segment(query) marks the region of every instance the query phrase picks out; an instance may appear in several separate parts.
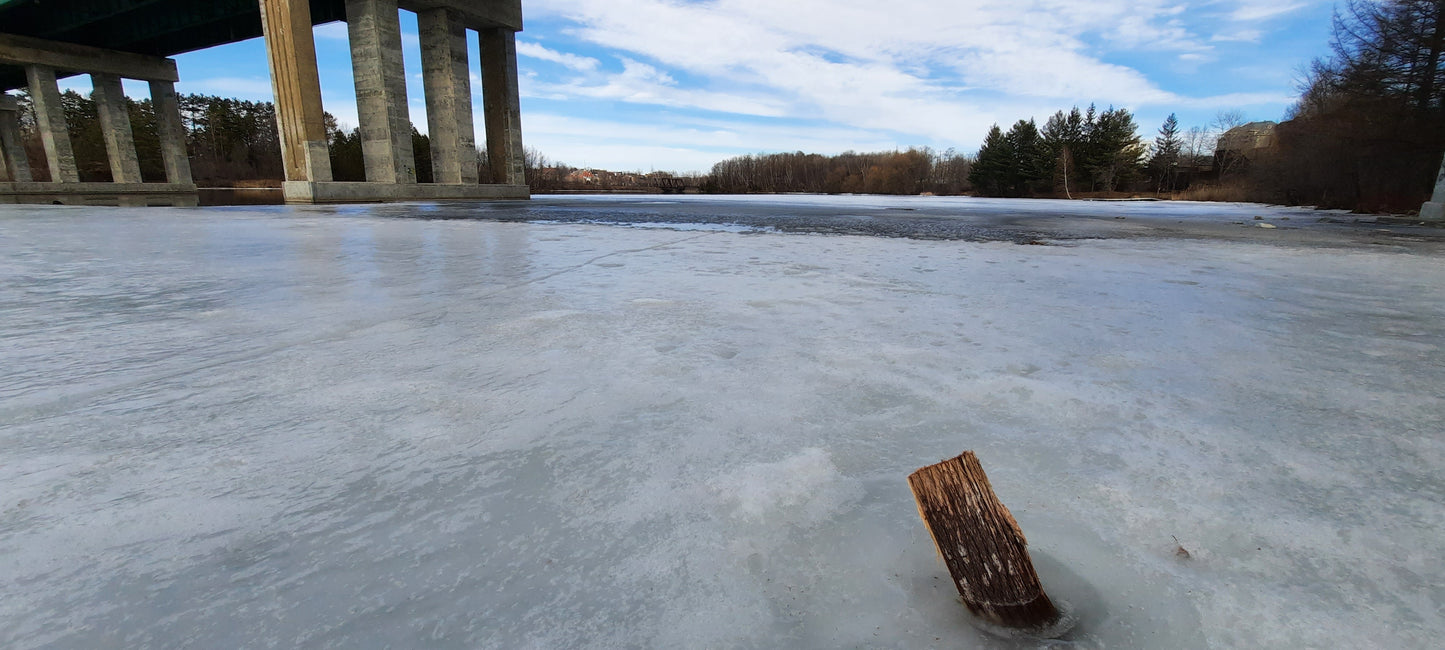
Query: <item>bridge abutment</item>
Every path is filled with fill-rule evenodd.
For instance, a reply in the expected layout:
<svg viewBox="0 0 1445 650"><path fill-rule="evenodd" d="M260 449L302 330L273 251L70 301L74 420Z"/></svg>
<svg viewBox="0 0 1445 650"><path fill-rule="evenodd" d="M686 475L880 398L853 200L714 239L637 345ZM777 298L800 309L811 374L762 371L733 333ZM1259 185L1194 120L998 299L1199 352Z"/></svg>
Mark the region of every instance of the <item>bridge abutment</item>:
<svg viewBox="0 0 1445 650"><path fill-rule="evenodd" d="M1445 219L1445 159L1442 163L1436 182L1431 200L1423 204L1420 211L1421 219L1440 221Z"/></svg>
<svg viewBox="0 0 1445 650"><path fill-rule="evenodd" d="M175 62L164 58L0 33L0 63L24 68L35 123L48 171L49 182L36 182L18 128L18 103L6 94L0 101L0 172L0 203L53 203L83 205L197 205L197 192L191 177L178 105L172 87L177 78ZM72 145L57 77L89 73L113 182L82 182ZM150 81L167 173L166 182L149 183L143 182L122 81L123 77ZM156 88L169 89L168 98Z"/></svg>

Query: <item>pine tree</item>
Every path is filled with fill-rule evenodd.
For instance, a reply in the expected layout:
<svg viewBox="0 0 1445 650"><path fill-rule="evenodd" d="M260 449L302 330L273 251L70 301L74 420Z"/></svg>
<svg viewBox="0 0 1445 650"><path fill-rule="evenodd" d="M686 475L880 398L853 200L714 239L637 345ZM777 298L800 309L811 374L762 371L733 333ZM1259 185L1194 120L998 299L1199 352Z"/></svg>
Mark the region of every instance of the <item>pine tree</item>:
<svg viewBox="0 0 1445 650"><path fill-rule="evenodd" d="M1095 190L1112 191L1129 183L1138 170L1144 151L1132 115L1127 109L1111 107L1098 115L1091 124L1086 121L1089 156L1082 161L1085 168L1091 176ZM1093 114L1093 106L1089 113Z"/></svg>
<svg viewBox="0 0 1445 650"><path fill-rule="evenodd" d="M1027 196L1046 191L1051 169L1051 153L1041 137L1034 120L1019 120L1005 136L1011 155L1010 168L1005 193L1009 196Z"/></svg>
<svg viewBox="0 0 1445 650"><path fill-rule="evenodd" d="M1007 191L1010 176L1012 172L1014 155L1009 142L1000 128L995 123L988 133L969 174L969 180L977 193L986 196L1004 196Z"/></svg>
<svg viewBox="0 0 1445 650"><path fill-rule="evenodd" d="M1078 188L1081 177L1075 159L1078 151L1082 151L1084 142L1084 117L1076 105L1067 115L1061 110L1048 119L1041 134L1045 144L1050 150L1052 162L1051 170L1054 178L1054 187L1063 191L1066 196L1071 196L1071 187Z"/></svg>
<svg viewBox="0 0 1445 650"><path fill-rule="evenodd" d="M1175 114L1171 113L1160 128L1159 135L1155 140L1152 155L1149 161L1148 166L1156 188L1161 191L1165 189L1173 190L1182 144L1178 136L1178 122Z"/></svg>

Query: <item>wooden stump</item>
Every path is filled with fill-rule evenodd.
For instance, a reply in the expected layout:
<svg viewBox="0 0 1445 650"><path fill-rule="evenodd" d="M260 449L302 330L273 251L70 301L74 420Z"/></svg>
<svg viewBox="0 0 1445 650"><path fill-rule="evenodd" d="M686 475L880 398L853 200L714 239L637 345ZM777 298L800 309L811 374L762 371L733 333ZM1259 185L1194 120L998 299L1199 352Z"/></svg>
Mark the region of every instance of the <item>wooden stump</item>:
<svg viewBox="0 0 1445 650"><path fill-rule="evenodd" d="M919 469L909 476L909 484L917 501L920 512L967 608L982 621L1000 627L1047 635L1060 634L1068 629L1061 614L1044 592L1027 552L1025 537L1009 510L998 500L975 454L967 450L961 456Z"/></svg>

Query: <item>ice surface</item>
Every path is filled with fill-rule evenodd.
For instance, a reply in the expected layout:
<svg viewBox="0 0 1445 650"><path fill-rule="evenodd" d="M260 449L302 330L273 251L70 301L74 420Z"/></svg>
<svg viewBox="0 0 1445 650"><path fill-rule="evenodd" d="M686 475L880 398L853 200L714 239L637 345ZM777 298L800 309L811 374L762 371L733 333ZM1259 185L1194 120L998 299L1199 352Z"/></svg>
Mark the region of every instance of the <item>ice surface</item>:
<svg viewBox="0 0 1445 650"><path fill-rule="evenodd" d="M1445 440L1445 265L1440 244L1294 227L1301 213L1248 206L1065 204L1073 217L1227 224L1262 213L1280 230L1235 226L1228 237L1072 239L1046 246L755 231L781 200L792 214L837 214L965 203L847 197L676 201L555 200L474 208L486 220L394 218L399 215L459 217L454 206L239 210L0 207L0 647L956 647L1017 648L1041 644L992 638L971 627L916 512L905 478L915 468L973 448L1022 526L1049 594L1073 606L1082 621L1065 647L1438 647L1445 628ZM688 230L506 220L621 220L641 209L663 224L675 205L684 224L711 210L726 227ZM979 203L1005 214L1049 209L1038 202Z"/></svg>

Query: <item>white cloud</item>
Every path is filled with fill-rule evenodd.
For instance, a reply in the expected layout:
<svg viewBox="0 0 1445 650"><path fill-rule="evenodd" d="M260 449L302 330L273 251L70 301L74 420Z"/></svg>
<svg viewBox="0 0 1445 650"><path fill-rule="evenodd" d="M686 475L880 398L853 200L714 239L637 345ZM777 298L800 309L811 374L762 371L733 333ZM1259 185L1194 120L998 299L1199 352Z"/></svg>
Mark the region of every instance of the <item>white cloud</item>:
<svg viewBox="0 0 1445 650"><path fill-rule="evenodd" d="M540 68L521 82L526 97L541 100L602 100L631 105L704 110L737 115L739 124L754 116L791 118L850 132L844 148L861 139L872 142L975 143L992 122L1008 125L1020 117L1050 115L1056 108L1091 103L1129 107L1151 116L1160 111L1289 104L1288 89L1266 89L1253 77L1239 92L1188 92L1178 79L1218 74L1239 46L1264 42L1271 30L1265 23L1327 0L893 0L883 5L874 0L708 0L612 0L602 3L578 3L571 0L530 0L528 14L567 26L560 35L588 45L590 57L582 57L530 44L518 46L521 55L566 65L571 77ZM760 150L793 149L781 140L759 140ZM595 139L595 135L575 133L574 140Z"/></svg>
<svg viewBox="0 0 1445 650"><path fill-rule="evenodd" d="M557 63L576 71L592 71L598 67L599 61L593 58L552 50L533 42L518 40L516 46L518 55Z"/></svg>
<svg viewBox="0 0 1445 650"><path fill-rule="evenodd" d="M720 88L762 88L741 111L729 102L716 109L770 115L775 103L784 103L786 115L808 115L871 128L922 116L957 120L964 109L957 96L966 89L1075 102L1090 99L1124 105L1167 101L1177 98L1135 70L1099 59L1082 38L1088 34L1123 49L1167 51L1204 59L1213 47L1184 27L1178 4L1149 0L1129 4L1082 0L1030 0L978 2L963 4L899 0L882 9L876 2L860 0L729 0L684 4L655 0L615 0L606 4L538 0L528 8L561 16L578 24L573 33L583 40L690 73ZM648 79L633 66L603 85L534 86L550 94L574 92L582 96L679 106L678 93L658 90L661 78ZM712 101L737 92L694 94L688 100ZM765 112L757 110L760 97L773 97ZM932 75L947 70L954 79L941 82Z"/></svg>
<svg viewBox="0 0 1445 650"><path fill-rule="evenodd" d="M1241 42L1256 43L1260 41L1264 34L1263 31L1256 29L1238 29L1230 32L1214 34L1211 38L1211 42Z"/></svg>
<svg viewBox="0 0 1445 650"><path fill-rule="evenodd" d="M1172 105L1187 108L1202 108L1202 109L1227 107L1232 108L1238 107L1289 104L1295 101L1296 97L1280 93L1262 92L1258 93L1233 93L1196 98L1180 97Z"/></svg>
<svg viewBox="0 0 1445 650"><path fill-rule="evenodd" d="M1270 19L1294 12L1307 6L1308 2L1287 2L1283 0L1241 0L1238 7L1229 15L1233 20L1243 22L1256 22Z"/></svg>
<svg viewBox="0 0 1445 650"><path fill-rule="evenodd" d="M583 78L560 83L547 83L528 76L521 89L524 96L549 98L564 97L584 97L681 108L691 108L759 116L782 116L786 114L780 103L763 98L754 98L739 94L718 93L705 90L680 87L671 76L651 65L624 58L622 72L603 75L594 79Z"/></svg>

